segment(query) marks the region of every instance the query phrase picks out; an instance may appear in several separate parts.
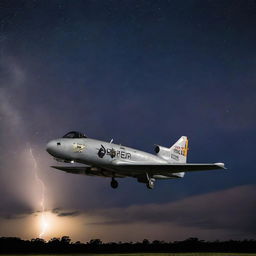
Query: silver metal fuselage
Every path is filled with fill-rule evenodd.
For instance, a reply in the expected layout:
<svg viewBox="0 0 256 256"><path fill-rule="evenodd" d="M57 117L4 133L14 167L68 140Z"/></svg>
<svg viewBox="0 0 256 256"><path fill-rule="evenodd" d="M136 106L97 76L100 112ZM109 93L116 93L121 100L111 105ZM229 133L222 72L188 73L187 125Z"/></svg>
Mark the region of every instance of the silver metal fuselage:
<svg viewBox="0 0 256 256"><path fill-rule="evenodd" d="M186 172L203 171L212 170L225 169L224 163L187 163L188 141L187 136L182 136L169 148L158 145L156 145L155 150L156 155L132 148L107 142L99 140L88 138L82 133L75 131L71 131L61 138L50 141L47 145L47 150L58 162L75 163L79 163L83 166L76 165L62 166L51 166L51 167L68 173L111 178L111 187L115 189L119 186L115 178L131 177L136 178L138 182L145 183L148 189L154 189L154 183L156 179L162 179L183 178Z"/></svg>
<svg viewBox="0 0 256 256"><path fill-rule="evenodd" d="M166 160L162 159L155 155L142 151L136 149L99 140L87 138L76 138L72 139L66 138L61 138L54 140L50 141L47 145L47 151L53 156L58 159L63 160L70 162L74 161L75 162L97 167L103 168L110 171L113 170L117 170L121 175L122 171L126 173L131 170L124 167L120 169L120 167L115 166L115 162L119 160L126 162L144 162L150 164L163 164L168 163ZM174 177L173 173L167 176L159 175L155 178L165 179ZM99 157L98 153L101 148L104 148L106 152L105 151L104 157ZM115 157L111 157L111 150L115 151L116 153Z"/></svg>

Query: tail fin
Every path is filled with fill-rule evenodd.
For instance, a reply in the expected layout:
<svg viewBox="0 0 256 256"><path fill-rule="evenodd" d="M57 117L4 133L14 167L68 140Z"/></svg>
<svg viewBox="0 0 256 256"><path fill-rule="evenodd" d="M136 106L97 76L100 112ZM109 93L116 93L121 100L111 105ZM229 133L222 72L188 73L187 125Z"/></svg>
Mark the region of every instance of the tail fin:
<svg viewBox="0 0 256 256"><path fill-rule="evenodd" d="M185 163L187 162L188 146L188 140L186 136L182 136L171 148L170 146L170 158L171 162L181 163Z"/></svg>
<svg viewBox="0 0 256 256"><path fill-rule="evenodd" d="M186 136L182 136L174 145L169 148L167 148L157 145L155 149L155 151L157 154L157 156L166 160L169 162L174 163L185 163L187 162L188 144L188 140Z"/></svg>
<svg viewBox="0 0 256 256"><path fill-rule="evenodd" d="M162 158L171 163L179 163L183 164L187 162L188 146L188 140L186 136L182 136L174 145L169 148L163 147L158 145L155 147L155 151L158 157ZM185 172L180 172L176 173L172 173L172 175L182 178L185 174Z"/></svg>

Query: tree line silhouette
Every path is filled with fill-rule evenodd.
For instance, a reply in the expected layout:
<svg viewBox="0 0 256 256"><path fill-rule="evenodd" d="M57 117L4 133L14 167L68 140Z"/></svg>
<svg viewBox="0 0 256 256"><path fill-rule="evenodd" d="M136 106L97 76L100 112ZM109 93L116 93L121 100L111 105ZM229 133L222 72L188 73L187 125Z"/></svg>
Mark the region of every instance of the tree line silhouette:
<svg viewBox="0 0 256 256"><path fill-rule="evenodd" d="M147 252L155 253L166 252L170 253L173 252L237 252L249 253L256 252L256 240L249 240L237 241L233 240L225 241L212 241L212 242L201 240L197 238L190 238L183 241L166 242L164 241L155 240L151 242L145 238L142 242L114 242L104 243L99 239L93 239L86 243L82 243L79 241L73 243L67 235L60 238L53 238L48 241L39 238L28 240L23 240L17 237L0 237L0 253L74 253L124 253Z"/></svg>

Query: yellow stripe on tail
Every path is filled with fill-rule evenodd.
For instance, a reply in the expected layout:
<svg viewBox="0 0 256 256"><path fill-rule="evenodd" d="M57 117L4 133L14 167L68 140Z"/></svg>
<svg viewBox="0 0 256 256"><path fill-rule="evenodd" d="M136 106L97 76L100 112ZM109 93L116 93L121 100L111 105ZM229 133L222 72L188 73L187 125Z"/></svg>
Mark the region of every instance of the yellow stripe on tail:
<svg viewBox="0 0 256 256"><path fill-rule="evenodd" d="M188 139L187 139L185 144L185 148L183 148L183 154L186 158L187 157L188 151L189 150L188 145Z"/></svg>

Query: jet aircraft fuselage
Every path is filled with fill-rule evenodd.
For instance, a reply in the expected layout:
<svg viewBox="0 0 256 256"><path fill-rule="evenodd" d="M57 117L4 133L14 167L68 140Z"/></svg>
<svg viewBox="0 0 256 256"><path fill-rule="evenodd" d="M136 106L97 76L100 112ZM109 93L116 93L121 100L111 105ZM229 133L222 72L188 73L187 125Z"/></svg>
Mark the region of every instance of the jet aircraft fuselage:
<svg viewBox="0 0 256 256"><path fill-rule="evenodd" d="M186 161L188 149L188 141L186 136L182 136L172 147L168 148L156 145L155 149L156 155L125 146L99 140L88 138L80 132L70 132L61 138L50 141L47 145L47 150L58 162L75 163L83 164L86 166L52 166L52 167L66 172L93 176L112 177L111 186L115 189L118 185L115 178L132 177L136 178L140 182L146 183L148 188L153 188L156 179L182 178L187 171L221 169L225 168L223 163L208 164L187 164Z"/></svg>

